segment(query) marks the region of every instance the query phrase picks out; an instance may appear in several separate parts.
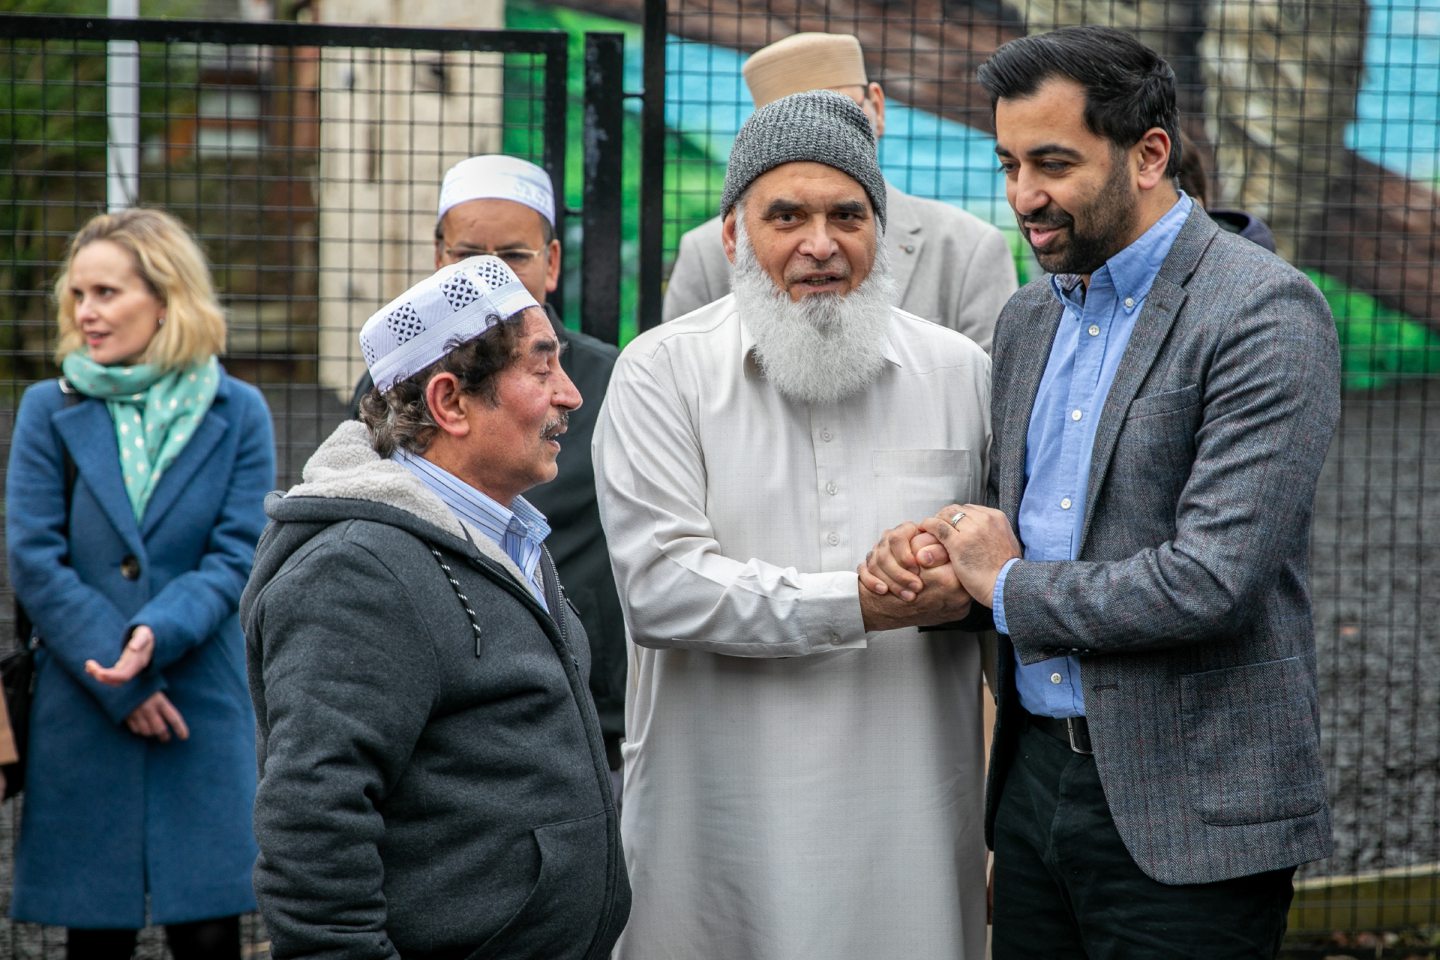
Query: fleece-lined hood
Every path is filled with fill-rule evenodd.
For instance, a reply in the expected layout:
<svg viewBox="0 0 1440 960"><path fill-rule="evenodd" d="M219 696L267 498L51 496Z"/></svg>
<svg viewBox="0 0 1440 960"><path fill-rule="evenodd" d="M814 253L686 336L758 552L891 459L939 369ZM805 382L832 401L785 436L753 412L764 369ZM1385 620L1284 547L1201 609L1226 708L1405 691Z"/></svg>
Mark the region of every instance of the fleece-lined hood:
<svg viewBox="0 0 1440 960"><path fill-rule="evenodd" d="M371 445L368 428L358 421L346 421L324 441L302 470L302 482L283 494L271 493L264 506L270 522L257 548L251 584L266 583L287 558L328 525L349 520L369 520L399 527L418 537L463 554L476 554L508 573L519 585L527 582L515 563L488 537L461 522L449 508L402 465L378 455Z"/></svg>

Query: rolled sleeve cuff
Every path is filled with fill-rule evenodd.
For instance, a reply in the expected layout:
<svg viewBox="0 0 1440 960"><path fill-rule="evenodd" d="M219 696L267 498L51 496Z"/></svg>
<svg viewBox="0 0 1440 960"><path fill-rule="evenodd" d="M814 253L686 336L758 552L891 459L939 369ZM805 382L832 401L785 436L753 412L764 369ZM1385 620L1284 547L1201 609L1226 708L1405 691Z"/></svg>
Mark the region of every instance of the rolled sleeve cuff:
<svg viewBox="0 0 1440 960"><path fill-rule="evenodd" d="M1004 586L1009 572L1013 565L1018 562L1018 558L1007 561L999 573L994 586L992 598L992 609L995 628L998 633L1009 636L1009 631L1004 609Z"/></svg>
<svg viewBox="0 0 1440 960"><path fill-rule="evenodd" d="M867 641L860 605L858 576L853 572L800 574L801 596L800 615L802 627L813 651L822 652L828 649L854 649L866 647Z"/></svg>

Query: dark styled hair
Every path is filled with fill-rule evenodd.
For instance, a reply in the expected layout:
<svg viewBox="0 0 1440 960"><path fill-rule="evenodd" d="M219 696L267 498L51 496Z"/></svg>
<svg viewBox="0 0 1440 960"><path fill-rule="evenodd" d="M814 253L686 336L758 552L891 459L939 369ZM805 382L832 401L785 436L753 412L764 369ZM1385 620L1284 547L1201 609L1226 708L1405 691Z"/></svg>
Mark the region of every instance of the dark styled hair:
<svg viewBox="0 0 1440 960"><path fill-rule="evenodd" d="M997 100L1032 96L1045 82L1058 77L1076 82L1087 92L1083 120L1090 131L1111 141L1117 148L1126 149L1137 143L1148 129L1159 127L1169 135L1172 147L1165 174L1173 178L1178 174L1182 152L1174 70L1160 55L1125 32L1113 28L1089 25L1063 28L1049 33L1023 37L1004 44L977 70L977 79L991 97L992 116Z"/></svg>
<svg viewBox="0 0 1440 960"><path fill-rule="evenodd" d="M524 310L486 330L481 336L454 345L440 360L382 392L374 387L360 399L360 418L370 430L373 448L383 457L387 457L398 447L419 455L428 449L438 427L425 399L425 387L432 378L441 373L452 373L458 378L463 393L482 396L493 405L499 402L495 376L516 359L523 330Z"/></svg>

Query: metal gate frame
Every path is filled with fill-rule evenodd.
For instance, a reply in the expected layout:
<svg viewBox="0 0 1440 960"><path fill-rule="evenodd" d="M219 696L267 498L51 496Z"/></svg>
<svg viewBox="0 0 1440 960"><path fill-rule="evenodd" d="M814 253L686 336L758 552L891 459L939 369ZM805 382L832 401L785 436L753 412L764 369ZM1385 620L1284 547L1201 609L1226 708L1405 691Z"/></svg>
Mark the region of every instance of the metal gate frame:
<svg viewBox="0 0 1440 960"><path fill-rule="evenodd" d="M568 35L562 31L471 30L282 22L117 19L65 16L0 14L0 35L12 40L163 43L271 46L284 48L325 47L420 50L532 55L544 57L543 166L551 176L557 198L555 233L563 237L566 215L582 213L584 232L581 256L581 329L610 343L619 342L619 260L622 206L619 188L623 145L623 35L608 33L588 34L585 39L584 178L581 211L566 209L566 156Z"/></svg>

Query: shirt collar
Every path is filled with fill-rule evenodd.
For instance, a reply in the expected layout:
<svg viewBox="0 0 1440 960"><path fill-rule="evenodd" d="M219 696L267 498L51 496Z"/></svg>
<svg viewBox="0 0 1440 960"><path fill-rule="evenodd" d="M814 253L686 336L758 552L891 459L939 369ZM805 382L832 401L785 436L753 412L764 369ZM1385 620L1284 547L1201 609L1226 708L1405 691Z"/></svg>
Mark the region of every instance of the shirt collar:
<svg viewBox="0 0 1440 960"><path fill-rule="evenodd" d="M509 508L434 463L397 447L390 458L405 467L433 492L462 520L478 528L502 547L501 538L510 529L523 539L542 544L552 531L544 515L523 497L514 497Z"/></svg>
<svg viewBox="0 0 1440 960"><path fill-rule="evenodd" d="M1092 275L1091 284L1108 282L1114 287L1116 299L1122 301L1129 300L1137 307L1148 294L1151 287L1193 207L1193 200L1181 190L1177 201L1162 217L1134 242L1114 255ZM1052 291L1062 305L1075 305L1080 296L1076 293L1081 283L1081 276L1073 274L1058 274L1050 277Z"/></svg>

